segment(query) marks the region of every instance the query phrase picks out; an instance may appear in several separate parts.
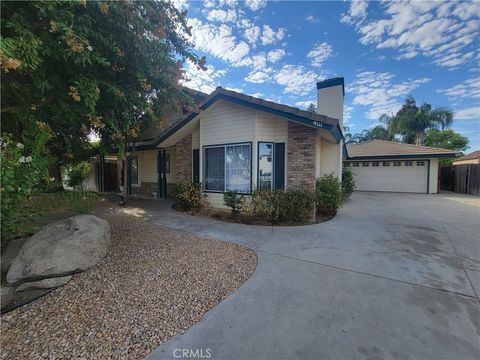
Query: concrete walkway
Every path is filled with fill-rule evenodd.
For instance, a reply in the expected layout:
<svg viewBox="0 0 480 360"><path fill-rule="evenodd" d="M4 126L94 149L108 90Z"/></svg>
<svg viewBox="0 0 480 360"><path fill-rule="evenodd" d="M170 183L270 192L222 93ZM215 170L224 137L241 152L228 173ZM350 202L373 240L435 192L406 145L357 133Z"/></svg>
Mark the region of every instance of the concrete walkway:
<svg viewBox="0 0 480 360"><path fill-rule="evenodd" d="M299 227L260 227L226 223L194 217L172 211L166 202L147 202L139 209L127 209L153 223L177 229L201 236L242 244L255 250L258 256L258 266L253 276L234 293L207 313L202 320L184 333L171 339L153 352L147 359L181 359L183 348L190 357L209 354L215 359L480 359L480 309L478 297L480 293L480 199L454 194L429 195L356 192L333 220L322 224Z"/></svg>

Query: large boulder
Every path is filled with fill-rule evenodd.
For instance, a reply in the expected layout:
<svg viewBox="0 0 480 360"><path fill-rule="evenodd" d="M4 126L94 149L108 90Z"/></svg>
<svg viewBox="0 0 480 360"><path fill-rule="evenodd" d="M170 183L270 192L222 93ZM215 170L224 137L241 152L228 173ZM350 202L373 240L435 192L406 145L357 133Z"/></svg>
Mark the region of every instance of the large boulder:
<svg viewBox="0 0 480 360"><path fill-rule="evenodd" d="M22 283L15 289L18 293L29 289L43 289L56 288L64 285L68 283L72 279L72 275L67 275L67 276L51 278L46 278L38 281Z"/></svg>
<svg viewBox="0 0 480 360"><path fill-rule="evenodd" d="M27 240L27 238L20 238L16 239L10 240L5 250L3 252L2 250L1 259L1 271L3 272L7 272L12 262L18 255L22 247Z"/></svg>
<svg viewBox="0 0 480 360"><path fill-rule="evenodd" d="M92 215L78 215L52 224L45 227L27 240L12 263L7 274L7 282L16 285L21 283L37 281L45 278L60 277L85 270L95 265L105 256L110 239L110 230L107 221Z"/></svg>
<svg viewBox="0 0 480 360"><path fill-rule="evenodd" d="M8 305L13 298L15 293L15 290L11 287L1 287L0 290L0 305L1 309Z"/></svg>

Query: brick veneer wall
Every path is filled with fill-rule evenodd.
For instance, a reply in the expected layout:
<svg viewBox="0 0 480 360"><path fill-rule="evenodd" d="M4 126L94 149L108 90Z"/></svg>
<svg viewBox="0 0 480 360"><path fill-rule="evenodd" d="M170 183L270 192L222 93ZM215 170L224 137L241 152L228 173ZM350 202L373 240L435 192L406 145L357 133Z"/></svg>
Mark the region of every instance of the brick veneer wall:
<svg viewBox="0 0 480 360"><path fill-rule="evenodd" d="M176 154L176 173L178 182L192 182L192 136L191 134L181 139L175 146Z"/></svg>
<svg viewBox="0 0 480 360"><path fill-rule="evenodd" d="M287 164L287 188L292 189L305 189L314 190L316 178L316 164L317 150L316 152L317 133L316 129L294 123L289 121L288 123Z"/></svg>

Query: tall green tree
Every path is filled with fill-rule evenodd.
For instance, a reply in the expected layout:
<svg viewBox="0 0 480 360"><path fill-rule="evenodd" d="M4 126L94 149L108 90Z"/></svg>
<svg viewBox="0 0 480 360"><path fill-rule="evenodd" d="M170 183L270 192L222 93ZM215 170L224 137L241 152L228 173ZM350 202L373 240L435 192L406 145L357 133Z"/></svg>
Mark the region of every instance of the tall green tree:
<svg viewBox="0 0 480 360"><path fill-rule="evenodd" d="M442 130L434 129L429 129L425 134L425 145L435 147L463 152L467 150L469 142L469 139L456 132L451 129Z"/></svg>
<svg viewBox="0 0 480 360"><path fill-rule="evenodd" d="M308 112L316 113L317 110L315 105L314 103L310 103L307 109Z"/></svg>
<svg viewBox="0 0 480 360"><path fill-rule="evenodd" d="M154 122L160 122L169 110L184 110L192 104L191 99L181 91L179 81L185 76L181 65L187 60L204 69L205 59L194 54L187 40L190 30L186 21L186 12L180 12L168 1L124 1L120 2L70 1L38 1L24 2L2 1L1 6L2 13L1 25L2 35L0 53L2 76L2 132L9 132L21 140L25 128L38 121L44 121L51 129L52 136L48 145L55 158L55 164L63 164L74 160L85 148L90 134L94 132L100 135L102 148L108 151L115 147L125 162L139 133Z"/></svg>
<svg viewBox="0 0 480 360"><path fill-rule="evenodd" d="M404 142L420 145L424 144L425 131L429 129L439 128L444 129L452 124L453 120L453 112L447 108L441 107L434 108L427 103L417 106L415 99L411 96L409 96L399 111L394 116L382 115L380 120L386 124L391 134L398 134L402 136Z"/></svg>
<svg viewBox="0 0 480 360"><path fill-rule="evenodd" d="M469 141L469 139L455 132L451 129L442 130L434 129L429 129L425 134L425 145L429 146L458 151L460 154L467 150ZM452 165L453 158L449 159L441 159L440 161L441 165Z"/></svg>
<svg viewBox="0 0 480 360"><path fill-rule="evenodd" d="M390 133L388 129L382 125L377 125L370 129L366 129L359 133L352 135L350 133L349 141L347 142L354 143L360 143L365 141L376 140L381 140L394 141L394 134Z"/></svg>

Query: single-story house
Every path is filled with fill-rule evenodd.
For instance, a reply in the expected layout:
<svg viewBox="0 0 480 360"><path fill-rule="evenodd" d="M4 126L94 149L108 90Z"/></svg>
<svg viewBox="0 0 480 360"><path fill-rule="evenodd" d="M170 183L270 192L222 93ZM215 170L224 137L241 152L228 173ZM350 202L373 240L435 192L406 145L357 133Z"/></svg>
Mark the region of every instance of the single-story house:
<svg viewBox="0 0 480 360"><path fill-rule="evenodd" d="M421 193L437 193L439 189L439 158L450 158L456 155L455 151L437 148L379 140L372 140L356 144L347 145L347 156L343 165L350 167L355 175L356 185L357 190L372 191L404 192Z"/></svg>
<svg viewBox="0 0 480 360"><path fill-rule="evenodd" d="M478 150L458 158L453 161L452 165L455 166L471 164L480 164L480 150Z"/></svg>
<svg viewBox="0 0 480 360"><path fill-rule="evenodd" d="M317 113L311 112L246 95L219 87L210 95L192 91L199 110L185 114L170 116L170 124L165 128L151 128L142 133L129 162L131 193L156 193L158 197L167 197L171 191L171 186L178 182L200 182L212 206L223 207L223 193L230 190L248 194L257 189L314 189L316 179L325 174L333 173L341 179L343 154L343 117L344 79L340 77L317 82ZM108 190L107 184L112 184L108 177L116 176L118 185L122 184L121 165L117 165L117 174L105 165L115 157L113 153L106 159L102 157L95 168L96 185L100 191Z"/></svg>

